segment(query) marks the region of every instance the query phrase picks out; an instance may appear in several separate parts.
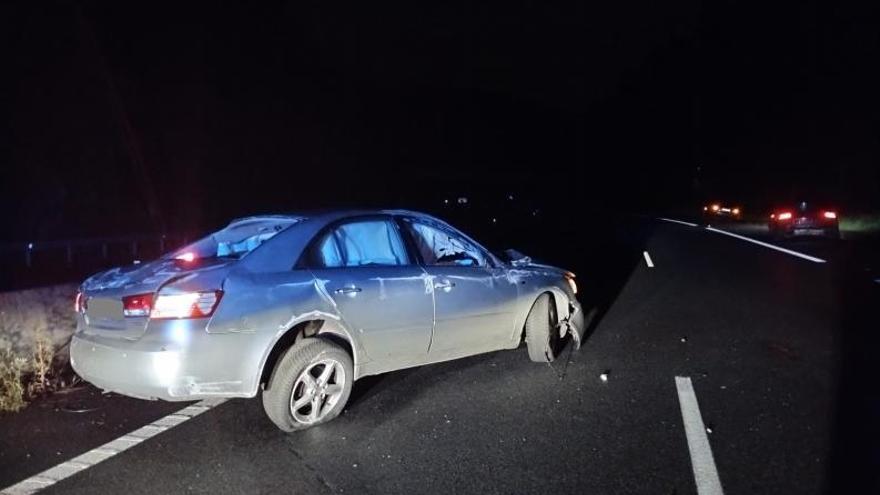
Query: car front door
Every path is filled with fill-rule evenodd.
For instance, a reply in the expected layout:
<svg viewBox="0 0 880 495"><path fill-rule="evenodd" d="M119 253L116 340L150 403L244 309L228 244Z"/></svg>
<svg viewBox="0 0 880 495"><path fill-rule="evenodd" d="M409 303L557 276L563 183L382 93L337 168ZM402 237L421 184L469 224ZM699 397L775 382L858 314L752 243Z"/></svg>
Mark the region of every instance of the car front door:
<svg viewBox="0 0 880 495"><path fill-rule="evenodd" d="M421 219L405 218L402 223L407 229L430 279L434 291L435 309L434 333L429 352L429 359L434 360L463 356L503 348L510 342L513 333L514 305L518 290L514 282L509 281L504 268L492 266L492 261L487 253L460 234L442 225Z"/></svg>
<svg viewBox="0 0 880 495"><path fill-rule="evenodd" d="M344 322L360 341L369 359L384 363L393 368L393 363L409 364L424 361L432 335L433 315L433 296L426 286L427 277L424 270L410 257L405 248L398 225L389 217L370 217L347 221L336 225L317 238L312 250L312 272L329 297L333 300Z"/></svg>

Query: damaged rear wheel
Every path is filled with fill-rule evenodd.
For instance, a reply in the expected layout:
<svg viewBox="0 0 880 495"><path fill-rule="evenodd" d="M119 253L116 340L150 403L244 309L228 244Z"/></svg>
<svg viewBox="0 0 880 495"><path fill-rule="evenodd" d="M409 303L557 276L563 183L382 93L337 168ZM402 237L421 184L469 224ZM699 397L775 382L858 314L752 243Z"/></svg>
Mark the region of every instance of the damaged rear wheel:
<svg viewBox="0 0 880 495"><path fill-rule="evenodd" d="M264 409L271 420L282 430L288 432L300 430L329 421L339 415L349 398L354 377L352 360L346 351L331 342L317 338L307 338L299 341L287 350L279 360L262 395Z"/></svg>
<svg viewBox="0 0 880 495"><path fill-rule="evenodd" d="M550 293L544 293L539 296L533 305L525 322L525 338L530 359L534 362L551 362L555 360L559 342L558 318L554 301Z"/></svg>

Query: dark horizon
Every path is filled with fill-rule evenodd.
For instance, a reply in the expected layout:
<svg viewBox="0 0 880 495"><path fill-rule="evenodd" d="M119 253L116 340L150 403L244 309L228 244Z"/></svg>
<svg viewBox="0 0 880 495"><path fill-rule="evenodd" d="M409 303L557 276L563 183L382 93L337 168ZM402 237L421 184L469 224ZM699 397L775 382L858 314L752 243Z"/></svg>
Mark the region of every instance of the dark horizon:
<svg viewBox="0 0 880 495"><path fill-rule="evenodd" d="M396 206L431 208L439 194L502 197L509 188L527 196L551 197L546 206L642 211L696 204L709 198L736 196L753 202L798 187L826 186L852 211L878 209L877 74L871 55L878 45L868 16L856 11L813 4L750 10L733 6L665 5L639 8L573 5L543 8L440 6L428 13L407 6L381 11L372 6L302 6L277 2L255 6L220 7L208 4L169 11L151 6L104 6L88 1L51 6L6 6L8 57L4 92L10 110L0 144L5 171L3 210L17 212L3 231L3 240L50 239L132 233L207 229L241 214L334 206Z"/></svg>

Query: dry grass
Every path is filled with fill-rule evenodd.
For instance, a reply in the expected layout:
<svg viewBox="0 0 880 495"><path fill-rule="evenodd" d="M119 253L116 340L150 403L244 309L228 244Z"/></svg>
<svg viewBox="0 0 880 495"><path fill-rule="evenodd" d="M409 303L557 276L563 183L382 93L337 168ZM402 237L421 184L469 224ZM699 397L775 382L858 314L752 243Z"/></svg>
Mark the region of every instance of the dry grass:
<svg viewBox="0 0 880 495"><path fill-rule="evenodd" d="M840 221L840 229L845 232L862 233L875 233L880 232L880 215L865 215L843 216Z"/></svg>
<svg viewBox="0 0 880 495"><path fill-rule="evenodd" d="M24 389L22 381L22 377L24 370L27 365L27 359L16 355L9 349L2 349L0 352L0 411L9 411L14 412L19 410L25 406L26 402L24 398Z"/></svg>
<svg viewBox="0 0 880 495"><path fill-rule="evenodd" d="M75 318L72 305L76 285L63 285L15 292L0 293L0 411L16 411L25 405L27 400L67 386L75 381L70 378L67 345L75 328Z"/></svg>
<svg viewBox="0 0 880 495"><path fill-rule="evenodd" d="M56 352L54 347L44 332L38 330L38 334L35 338L32 356L30 363L31 371L31 379L28 385L28 394L34 396L43 394L51 390L53 384L51 380L54 374L53 365Z"/></svg>

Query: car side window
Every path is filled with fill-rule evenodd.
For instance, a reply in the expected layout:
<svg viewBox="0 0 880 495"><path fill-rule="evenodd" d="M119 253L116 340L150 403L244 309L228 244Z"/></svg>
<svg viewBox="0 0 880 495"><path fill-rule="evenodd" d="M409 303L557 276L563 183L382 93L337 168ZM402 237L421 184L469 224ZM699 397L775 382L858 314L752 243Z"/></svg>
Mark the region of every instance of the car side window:
<svg viewBox="0 0 880 495"><path fill-rule="evenodd" d="M320 264L326 267L335 267L344 266L344 262L335 237L334 232L328 232L318 246L318 257Z"/></svg>
<svg viewBox="0 0 880 495"><path fill-rule="evenodd" d="M487 260L481 250L466 240L443 229L417 221L406 219L406 223L410 227L415 244L425 265L432 266L487 266Z"/></svg>
<svg viewBox="0 0 880 495"><path fill-rule="evenodd" d="M409 261L405 247L395 224L390 221L380 220L369 220L342 224L326 234L317 247L317 256L319 263L326 267L379 266L398 265L408 265Z"/></svg>

